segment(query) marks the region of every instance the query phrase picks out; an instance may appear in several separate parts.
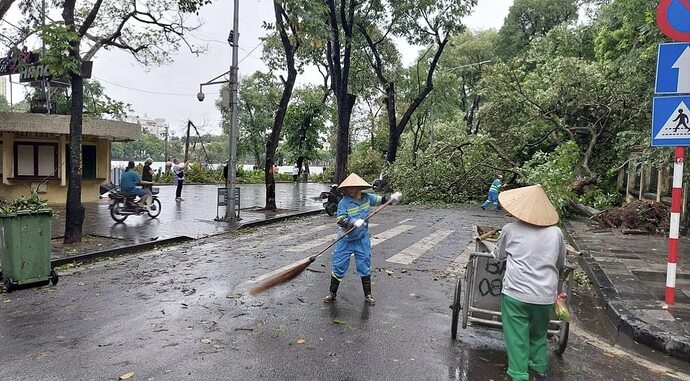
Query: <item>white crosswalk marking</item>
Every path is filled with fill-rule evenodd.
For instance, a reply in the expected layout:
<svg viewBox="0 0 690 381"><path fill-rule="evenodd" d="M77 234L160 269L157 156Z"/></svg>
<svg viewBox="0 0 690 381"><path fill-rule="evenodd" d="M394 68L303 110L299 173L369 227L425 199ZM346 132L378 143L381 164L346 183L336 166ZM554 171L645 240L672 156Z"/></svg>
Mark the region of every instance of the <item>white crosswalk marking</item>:
<svg viewBox="0 0 690 381"><path fill-rule="evenodd" d="M418 258L436 245L450 235L454 231L446 229L441 229L429 235L395 255L386 260L390 262L409 265Z"/></svg>
<svg viewBox="0 0 690 381"><path fill-rule="evenodd" d="M454 261L450 263L446 270L448 273L461 275L464 274L464 270L469 260L470 254L475 251L475 244L472 240L463 251Z"/></svg>
<svg viewBox="0 0 690 381"><path fill-rule="evenodd" d="M299 245L294 246L287 249L284 251L293 252L306 251L321 245L332 241L337 239L337 234L332 234L324 237L306 242Z"/></svg>
<svg viewBox="0 0 690 381"><path fill-rule="evenodd" d="M337 234L330 234L330 235L309 241L289 248L284 251L291 252L297 252L306 251L327 243L330 243L336 239L337 239ZM373 227L377 226L377 224L369 224L369 227ZM310 231L318 230L322 230L322 226L317 229L313 229ZM328 227L333 228L330 224ZM281 241L283 240L281 237Z"/></svg>
<svg viewBox="0 0 690 381"><path fill-rule="evenodd" d="M292 241L301 236L307 235L311 233L316 232L327 229L335 229L336 227L335 223L331 224L327 224L318 226L311 228L307 231L300 230L290 233L285 234L281 233L272 234L270 239L262 239L262 243L288 242ZM251 234L244 237L238 238L237 241L256 240L256 236Z"/></svg>
<svg viewBox="0 0 690 381"><path fill-rule="evenodd" d="M389 239L407 231L415 227L411 225L401 225L394 228L385 231L379 234L372 236L371 240L372 242L372 247L381 243Z"/></svg>

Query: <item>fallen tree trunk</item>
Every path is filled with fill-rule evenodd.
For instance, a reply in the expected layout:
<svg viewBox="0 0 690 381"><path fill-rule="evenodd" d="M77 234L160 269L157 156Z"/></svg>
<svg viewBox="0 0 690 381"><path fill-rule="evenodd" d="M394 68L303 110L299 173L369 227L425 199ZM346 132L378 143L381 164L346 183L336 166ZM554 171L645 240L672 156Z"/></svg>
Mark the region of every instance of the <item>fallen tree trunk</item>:
<svg viewBox="0 0 690 381"><path fill-rule="evenodd" d="M573 212L579 215L584 216L589 218L601 212L600 210L593 208L583 204L577 203L570 203L569 205L568 203L568 208Z"/></svg>

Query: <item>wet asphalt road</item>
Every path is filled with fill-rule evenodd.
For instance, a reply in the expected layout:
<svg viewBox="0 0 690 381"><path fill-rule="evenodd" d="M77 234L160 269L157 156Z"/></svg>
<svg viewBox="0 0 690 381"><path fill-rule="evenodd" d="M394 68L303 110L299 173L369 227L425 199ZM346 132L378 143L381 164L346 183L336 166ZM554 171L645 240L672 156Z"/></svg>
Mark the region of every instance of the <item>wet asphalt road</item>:
<svg viewBox="0 0 690 381"><path fill-rule="evenodd" d="M135 380L502 380L506 361L501 332L480 328L460 329L458 341L450 340L450 306L456 276L452 264L471 241L473 224L500 226L509 219L467 205L456 209L398 206L383 211L373 219L373 293L378 305L371 307L364 305L361 284L352 269L343 282L335 305L325 305L320 301L327 291L330 271L329 255L322 255L301 277L256 297L248 296L250 281L294 261L316 253L330 240L314 241L334 233L334 219L324 215L289 221L234 235L219 236L65 270L57 286L29 289L0 295L0 380L112 380L133 371ZM657 380L690 379L682 373L667 374L668 368L625 353L575 326L564 357L551 356L551 380ZM452 233L409 265L390 263L386 259L443 228ZM385 234L396 229L400 234L385 240Z"/></svg>

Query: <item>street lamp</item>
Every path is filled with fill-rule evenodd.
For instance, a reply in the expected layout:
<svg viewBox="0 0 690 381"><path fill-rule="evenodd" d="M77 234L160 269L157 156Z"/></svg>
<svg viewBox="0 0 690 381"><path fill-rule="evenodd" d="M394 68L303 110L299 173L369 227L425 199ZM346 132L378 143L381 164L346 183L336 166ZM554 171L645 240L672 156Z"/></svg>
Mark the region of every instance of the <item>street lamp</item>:
<svg viewBox="0 0 690 381"><path fill-rule="evenodd" d="M224 104L229 106L231 115L231 124L229 134L229 148L227 198L225 221L230 222L235 222L237 218L235 211L236 202L235 197L237 139L238 133L238 71L238 43L239 35L238 31L239 23L239 0L234 0L233 28L230 33L228 41L232 49L232 59L229 71L218 76L205 83L200 84L199 92L196 97L200 102L205 99L205 95L202 90L205 85L228 83L231 91L228 104ZM229 74L229 81L224 80L220 81L217 79Z"/></svg>

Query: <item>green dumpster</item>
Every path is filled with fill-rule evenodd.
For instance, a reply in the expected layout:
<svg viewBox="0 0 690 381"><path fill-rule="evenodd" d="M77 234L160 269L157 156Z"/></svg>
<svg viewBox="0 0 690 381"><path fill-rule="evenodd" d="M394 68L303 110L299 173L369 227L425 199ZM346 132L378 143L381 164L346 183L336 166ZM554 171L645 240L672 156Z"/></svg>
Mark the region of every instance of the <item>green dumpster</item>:
<svg viewBox="0 0 690 381"><path fill-rule="evenodd" d="M55 285L58 281L58 276L56 272L51 270L51 226L52 210L23 211L7 214L0 214L0 262L6 291L9 292L18 287L31 284L40 284L44 285L51 281Z"/></svg>

